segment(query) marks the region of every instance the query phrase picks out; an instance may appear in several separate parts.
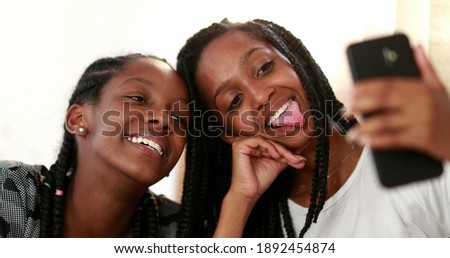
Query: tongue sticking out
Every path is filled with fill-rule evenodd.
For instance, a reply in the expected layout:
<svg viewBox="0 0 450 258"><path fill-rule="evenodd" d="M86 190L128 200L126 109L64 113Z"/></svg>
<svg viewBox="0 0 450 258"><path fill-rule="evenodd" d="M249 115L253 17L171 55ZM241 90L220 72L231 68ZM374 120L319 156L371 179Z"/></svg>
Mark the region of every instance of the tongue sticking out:
<svg viewBox="0 0 450 258"><path fill-rule="evenodd" d="M290 101L289 105L286 109L276 120L272 122L271 126L274 127L291 126L295 126L299 127L303 126L304 122L304 118L300 111L298 104L296 101Z"/></svg>

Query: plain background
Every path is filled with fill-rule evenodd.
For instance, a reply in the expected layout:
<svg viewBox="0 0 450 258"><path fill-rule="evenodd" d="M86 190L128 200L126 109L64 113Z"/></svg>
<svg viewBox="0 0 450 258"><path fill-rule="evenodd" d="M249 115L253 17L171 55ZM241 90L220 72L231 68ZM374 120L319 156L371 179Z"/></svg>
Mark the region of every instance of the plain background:
<svg viewBox="0 0 450 258"><path fill-rule="evenodd" d="M434 58L438 63L448 59L448 38L442 38L443 32L448 33L450 18L442 18L438 24L429 22L439 13L443 17L442 8L449 14L450 6L442 0L414 1L400 0L396 1L386 0L320 0L316 1L306 0L248 1L240 0L214 1L122 0L113 1L99 0L73 0L69 1L47 0L18 0L12 1L0 0L0 97L0 160L11 159L33 164L51 165L56 158L62 137L64 116L70 94L84 69L97 58L137 52L156 55L167 59L172 65L176 66L176 55L188 37L202 28L226 18L232 21L243 21L256 18L271 20L285 27L302 40L327 76L338 98L346 103L346 93L351 86L351 79L345 55L346 46L351 43L372 37L391 34L398 30L406 31L413 43L422 43L428 51L430 44L434 46ZM155 192L163 194L178 201L181 196L180 188L184 163L183 159L170 175L152 188Z"/></svg>

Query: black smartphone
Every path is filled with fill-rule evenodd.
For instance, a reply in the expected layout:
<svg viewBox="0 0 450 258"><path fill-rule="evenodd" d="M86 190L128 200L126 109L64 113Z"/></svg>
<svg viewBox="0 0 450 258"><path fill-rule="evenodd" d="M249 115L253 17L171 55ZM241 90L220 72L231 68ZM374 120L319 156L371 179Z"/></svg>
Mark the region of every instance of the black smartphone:
<svg viewBox="0 0 450 258"><path fill-rule="evenodd" d="M367 40L349 45L347 49L347 55L352 75L354 81L376 77L395 76L420 77L420 72L415 62L412 50L408 39L405 34L399 33L390 36ZM442 162L424 154L413 150L372 150L376 166L379 176L381 182L384 186L391 187L425 179L436 177L442 174L443 170L443 166ZM365 114L364 117L370 117L371 114Z"/></svg>

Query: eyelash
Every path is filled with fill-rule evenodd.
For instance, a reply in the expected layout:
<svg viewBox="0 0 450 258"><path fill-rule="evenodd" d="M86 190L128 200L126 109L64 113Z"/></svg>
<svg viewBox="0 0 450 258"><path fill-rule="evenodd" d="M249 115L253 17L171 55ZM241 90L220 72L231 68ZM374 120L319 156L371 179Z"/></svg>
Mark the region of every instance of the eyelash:
<svg viewBox="0 0 450 258"><path fill-rule="evenodd" d="M274 63L273 60L267 60L258 70L256 76L259 77L263 76L270 72L272 69Z"/></svg>
<svg viewBox="0 0 450 258"><path fill-rule="evenodd" d="M184 125L186 124L186 121L182 116L174 114L171 114L170 117L176 121Z"/></svg>
<svg viewBox="0 0 450 258"><path fill-rule="evenodd" d="M229 105L228 106L227 111L230 111L236 109L240 104L242 99L242 95L241 93L236 95L232 98L232 99ZM239 98L237 103L235 103L235 101L238 97Z"/></svg>
<svg viewBox="0 0 450 258"><path fill-rule="evenodd" d="M174 114L170 114L170 117L176 121L184 125L186 124L186 118L185 120L182 116ZM126 96L129 98L140 103L144 103L146 102L144 98L140 96Z"/></svg>
<svg viewBox="0 0 450 258"><path fill-rule="evenodd" d="M270 72L272 70L273 64L274 63L273 60L267 60L258 70L256 76L259 77L263 76ZM228 106L227 111L230 111L237 108L238 107L240 103L242 98L242 94L238 94L232 98L231 102ZM237 103L234 103L235 101L239 96L239 99Z"/></svg>
<svg viewBox="0 0 450 258"><path fill-rule="evenodd" d="M128 98L129 98L140 103L144 103L146 102L144 98L140 96L128 96Z"/></svg>

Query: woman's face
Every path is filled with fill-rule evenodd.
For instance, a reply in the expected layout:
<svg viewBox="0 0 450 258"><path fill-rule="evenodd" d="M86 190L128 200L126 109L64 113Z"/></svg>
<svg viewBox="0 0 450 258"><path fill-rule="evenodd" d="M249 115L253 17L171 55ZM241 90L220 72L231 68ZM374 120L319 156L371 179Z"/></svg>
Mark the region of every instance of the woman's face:
<svg viewBox="0 0 450 258"><path fill-rule="evenodd" d="M196 78L200 91L208 105L213 109L217 110L217 116L225 127L223 137L227 142L232 142L238 137L248 137L258 135L272 139L284 145L292 150L299 150L308 143L313 129L313 123L309 121L311 117L307 100L301 82L292 67L289 61L270 44L250 37L243 32L234 31L226 34L212 41L201 54L196 74Z"/></svg>
<svg viewBox="0 0 450 258"><path fill-rule="evenodd" d="M124 172L127 176L149 185L155 183L167 175L175 165L182 153L186 140L186 124L189 115L188 106L188 95L187 88L177 73L167 64L161 61L149 58L142 58L131 62L126 69L115 76L105 85L100 94L100 99L92 108L88 130L87 141L97 160L104 161L104 163Z"/></svg>

